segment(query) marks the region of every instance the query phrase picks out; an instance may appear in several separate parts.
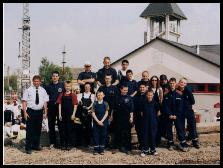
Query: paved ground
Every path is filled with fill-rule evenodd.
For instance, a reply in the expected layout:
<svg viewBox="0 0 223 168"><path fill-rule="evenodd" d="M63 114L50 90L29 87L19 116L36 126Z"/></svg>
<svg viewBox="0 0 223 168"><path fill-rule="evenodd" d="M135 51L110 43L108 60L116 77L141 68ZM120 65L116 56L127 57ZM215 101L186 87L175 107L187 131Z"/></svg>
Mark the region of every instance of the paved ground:
<svg viewBox="0 0 223 168"><path fill-rule="evenodd" d="M214 140L210 142L201 142L201 148L197 149L190 147L188 152L182 152L178 150L168 151L165 146L157 148L158 154L157 156L153 156L149 155L143 158L140 155L140 150L133 150L131 155L127 155L124 153L119 152L116 154L111 154L111 151L106 151L104 155L96 155L96 156L92 154L92 149L83 148L81 149L73 149L70 151L63 151L59 149L49 149L48 147L44 147L42 151L36 151L31 154L33 155L28 155L24 153L24 148L16 145L12 146L8 146L4 147L4 164L113 164L173 164L220 164L220 141Z"/></svg>

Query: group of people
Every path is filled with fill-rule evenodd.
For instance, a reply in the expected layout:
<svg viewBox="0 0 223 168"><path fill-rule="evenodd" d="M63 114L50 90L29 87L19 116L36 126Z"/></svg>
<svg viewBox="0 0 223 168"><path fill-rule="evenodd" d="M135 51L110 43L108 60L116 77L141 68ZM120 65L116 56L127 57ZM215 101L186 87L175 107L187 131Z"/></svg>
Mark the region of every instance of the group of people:
<svg viewBox="0 0 223 168"><path fill-rule="evenodd" d="M92 72L90 63L86 62L84 67L85 71L80 73L77 80L80 87L80 94L72 90L72 85L70 81L59 82L59 73L56 71L52 72L52 83L45 87L41 87L41 77L37 75L33 77L33 84L24 92L22 100L22 107L26 124L26 153L31 154L33 150L41 150L40 143L40 138L42 122L43 118L48 118L49 132L50 148L59 147L65 150L69 150L73 147L93 145L94 147L93 154L99 154L103 155L106 147L111 148L113 154L119 150L127 154L131 154L131 130L134 125L136 131L142 158L148 154L157 155L156 147L160 145L162 137L167 138L168 150L173 150L174 145L172 127L175 125L177 137L179 141L179 149L185 152L189 149L186 142L185 119L187 122L190 138L194 147L199 148L198 138L194 113L192 106L195 102L193 95L187 87L187 78L181 78L178 83L174 77L168 80L166 75L156 76L149 77L149 71L142 71L142 79L138 82L134 79L132 70L128 69L129 64L128 60L122 60L122 68L118 72L110 66L111 62L109 57L105 57L103 63L105 66L96 73ZM58 143L56 136L55 125L57 123L60 137Z"/></svg>

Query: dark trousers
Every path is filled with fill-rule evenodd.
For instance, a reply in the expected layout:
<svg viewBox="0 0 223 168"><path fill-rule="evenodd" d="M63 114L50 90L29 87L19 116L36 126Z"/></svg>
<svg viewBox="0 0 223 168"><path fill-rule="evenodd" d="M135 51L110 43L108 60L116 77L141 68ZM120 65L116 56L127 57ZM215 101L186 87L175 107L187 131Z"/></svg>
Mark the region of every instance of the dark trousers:
<svg viewBox="0 0 223 168"><path fill-rule="evenodd" d="M114 138L113 149L115 149L123 147L126 149L124 150L130 151L131 149L131 128L130 126L128 127L116 127L116 129L114 131ZM120 125L123 123L116 123Z"/></svg>
<svg viewBox="0 0 223 168"><path fill-rule="evenodd" d="M91 116L87 116L86 120L83 122L83 141L82 139L83 145L84 145L86 146L91 144L92 136L92 118Z"/></svg>
<svg viewBox="0 0 223 168"><path fill-rule="evenodd" d="M167 135L167 131L166 130L167 126L166 122L167 120L166 115L165 117L162 113L158 118L157 116L157 121L158 125L157 130L156 143L157 147L161 142L161 137L165 137L166 139Z"/></svg>
<svg viewBox="0 0 223 168"><path fill-rule="evenodd" d="M94 121L93 126L93 130L94 146L94 150L98 152L103 152L105 147L106 134L107 130L107 125L101 126L97 125Z"/></svg>
<svg viewBox="0 0 223 168"><path fill-rule="evenodd" d="M27 114L30 116L27 118L26 125L26 142L25 149L28 150L32 150L30 149L35 148L39 147L40 143L40 138L42 125L43 115L43 110L35 110L28 108L27 109Z"/></svg>
<svg viewBox="0 0 223 168"><path fill-rule="evenodd" d="M183 118L179 118L179 116L176 120L172 120L168 119L167 122L167 134L168 144L171 145L173 144L173 134L172 129L173 123L174 123L176 130L178 139L181 143L185 142L185 118L181 117Z"/></svg>
<svg viewBox="0 0 223 168"><path fill-rule="evenodd" d="M147 125L149 124L145 124L143 127L143 150L146 154L149 150L149 147L151 151L154 151L156 146L156 139L157 129L156 127L152 127L152 128Z"/></svg>
<svg viewBox="0 0 223 168"><path fill-rule="evenodd" d="M196 126L196 121L194 113L195 112L191 109L190 111L189 109L186 113L186 116L188 128L189 134L190 139L194 140L194 139L198 138Z"/></svg>
<svg viewBox="0 0 223 168"><path fill-rule="evenodd" d="M143 145L143 138L142 123L142 118L140 117L136 117L134 120L135 125L135 129L137 134L138 142L141 149Z"/></svg>
<svg viewBox="0 0 223 168"><path fill-rule="evenodd" d="M49 136L50 144L57 144L56 138L55 125L57 119L58 131L59 129L60 141L61 139L62 132L61 128L62 124L61 126L61 121L59 119L58 104L48 104L48 120L49 132ZM62 143L61 141L60 143Z"/></svg>
<svg viewBox="0 0 223 168"><path fill-rule="evenodd" d="M63 146L67 147L72 145L72 137L73 121L71 119L71 115L68 115L62 114L62 131L63 129L62 133L61 140Z"/></svg>

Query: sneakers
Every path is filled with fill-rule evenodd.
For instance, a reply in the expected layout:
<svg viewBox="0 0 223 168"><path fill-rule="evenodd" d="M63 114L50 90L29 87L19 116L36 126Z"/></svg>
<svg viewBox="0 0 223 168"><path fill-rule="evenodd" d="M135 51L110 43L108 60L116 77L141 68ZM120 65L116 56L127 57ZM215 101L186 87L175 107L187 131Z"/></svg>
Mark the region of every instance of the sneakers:
<svg viewBox="0 0 223 168"><path fill-rule="evenodd" d="M155 156L158 155L158 151L157 153L155 149L154 151L151 151L150 154Z"/></svg>
<svg viewBox="0 0 223 168"><path fill-rule="evenodd" d="M199 149L200 147L199 142L197 141L193 141L192 139L192 143L193 147L196 147L194 148Z"/></svg>
<svg viewBox="0 0 223 168"><path fill-rule="evenodd" d="M132 154L131 153L131 151L126 151L125 153L128 155Z"/></svg>
<svg viewBox="0 0 223 168"><path fill-rule="evenodd" d="M179 149L184 152L187 152L188 150L188 148L187 148L185 143L180 143L179 145Z"/></svg>
<svg viewBox="0 0 223 168"><path fill-rule="evenodd" d="M26 150L26 154L32 154L32 151L30 150Z"/></svg>
<svg viewBox="0 0 223 168"><path fill-rule="evenodd" d="M112 152L112 154L114 154L118 152L118 149L113 149Z"/></svg>
<svg viewBox="0 0 223 168"><path fill-rule="evenodd" d="M105 153L106 152L102 151L101 150L100 155L104 155Z"/></svg>
<svg viewBox="0 0 223 168"><path fill-rule="evenodd" d="M93 155L98 155L99 153L97 151L93 151Z"/></svg>
<svg viewBox="0 0 223 168"><path fill-rule="evenodd" d="M145 157L146 155L143 151L140 155L141 157Z"/></svg>
<svg viewBox="0 0 223 168"><path fill-rule="evenodd" d="M169 145L168 150L173 151L174 150L173 145Z"/></svg>

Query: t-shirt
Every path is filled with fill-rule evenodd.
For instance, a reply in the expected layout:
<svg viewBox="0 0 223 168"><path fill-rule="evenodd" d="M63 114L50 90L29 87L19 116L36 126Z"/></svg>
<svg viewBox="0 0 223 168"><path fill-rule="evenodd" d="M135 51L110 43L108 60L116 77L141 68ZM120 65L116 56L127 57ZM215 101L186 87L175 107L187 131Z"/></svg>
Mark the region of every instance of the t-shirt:
<svg viewBox="0 0 223 168"><path fill-rule="evenodd" d="M67 94L66 92L64 93L60 93L59 97L58 97L56 102L59 104L63 103L62 102L62 96L72 96L72 99L73 105L77 105L78 103L76 94L72 93Z"/></svg>

